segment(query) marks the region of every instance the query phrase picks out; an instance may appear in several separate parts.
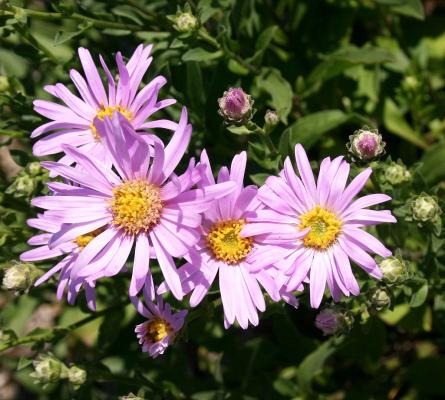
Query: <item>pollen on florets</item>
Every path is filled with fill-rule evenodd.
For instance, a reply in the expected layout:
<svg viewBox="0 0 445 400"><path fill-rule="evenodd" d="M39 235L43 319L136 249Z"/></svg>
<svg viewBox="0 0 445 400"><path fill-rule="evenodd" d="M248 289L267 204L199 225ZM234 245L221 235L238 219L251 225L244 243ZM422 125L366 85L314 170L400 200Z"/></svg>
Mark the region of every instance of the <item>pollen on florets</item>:
<svg viewBox="0 0 445 400"><path fill-rule="evenodd" d="M127 181L113 189L113 197L111 201L111 210L113 217L112 224L117 227L125 230L127 234L135 235L143 231L147 232L160 221L163 205L159 187L141 179L137 179Z"/></svg>
<svg viewBox="0 0 445 400"><path fill-rule="evenodd" d="M239 220L235 220L221 221L213 224L207 236L207 240L208 246L214 257L218 260L234 265L245 259L252 249L254 239L241 237L240 233L245 223L243 219Z"/></svg>
<svg viewBox="0 0 445 400"><path fill-rule="evenodd" d="M83 235L78 236L74 241L78 246L79 249L82 250L96 237L101 233L104 231L100 228L93 231Z"/></svg>
<svg viewBox="0 0 445 400"><path fill-rule="evenodd" d="M157 318L152 320L145 323L145 339L150 343L156 343L160 341L170 334L172 334L173 330L172 326L165 320L161 318Z"/></svg>
<svg viewBox="0 0 445 400"><path fill-rule="evenodd" d="M314 248L320 250L324 250L331 246L336 240L341 231L342 224L335 214L317 205L311 210L302 215L300 218L299 230L303 230L310 227L310 230L303 240L304 246Z"/></svg>
<svg viewBox="0 0 445 400"><path fill-rule="evenodd" d="M97 110L97 112L95 118L97 118L102 121L103 121L106 116L110 117L111 118L113 114L114 111L118 111L121 114L129 121L133 120L133 116L132 112L119 105L115 105L117 106L110 106ZM94 122L92 122L90 126L91 131L96 141L100 141L100 137L94 124Z"/></svg>

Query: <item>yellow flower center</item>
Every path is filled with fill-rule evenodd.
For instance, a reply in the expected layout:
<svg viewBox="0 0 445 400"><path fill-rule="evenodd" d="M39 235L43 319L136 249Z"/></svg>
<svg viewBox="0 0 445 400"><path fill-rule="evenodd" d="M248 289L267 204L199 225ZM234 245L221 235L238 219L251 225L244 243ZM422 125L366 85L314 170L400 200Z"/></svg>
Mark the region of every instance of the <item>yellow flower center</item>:
<svg viewBox="0 0 445 400"><path fill-rule="evenodd" d="M80 250L82 250L96 237L101 233L103 232L103 231L102 227L91 232L77 237L74 241L78 246Z"/></svg>
<svg viewBox="0 0 445 400"><path fill-rule="evenodd" d="M142 231L146 232L159 222L163 206L159 187L151 184L144 180L138 179L130 180L113 189L113 198L111 201L111 210L113 217L113 225L124 229L128 234L135 235Z"/></svg>
<svg viewBox="0 0 445 400"><path fill-rule="evenodd" d="M252 249L253 239L241 237L240 233L245 223L245 220L241 219L239 220L235 220L221 221L214 224L211 228L209 233L206 238L209 248L216 259L220 260L232 265L236 264L245 259Z"/></svg>
<svg viewBox="0 0 445 400"><path fill-rule="evenodd" d="M151 343L156 343L160 341L173 332L173 329L169 323L163 319L157 318L153 320L146 323L146 330L145 339Z"/></svg>
<svg viewBox="0 0 445 400"><path fill-rule="evenodd" d="M115 106L110 106L98 110L96 115L95 118L99 118L102 122L104 120L105 116L107 116L111 118L114 111L117 111L123 115L126 119L130 121L133 119L133 115L131 112L119 105ZM90 128L94 137L96 141L100 141L100 137L95 126L94 127L94 123L95 122L91 123Z"/></svg>
<svg viewBox="0 0 445 400"><path fill-rule="evenodd" d="M320 250L324 250L333 244L336 240L341 231L342 224L335 214L317 205L311 210L307 212L300 217L300 222L299 229L303 230L309 227L312 228L303 240L304 246L314 248Z"/></svg>

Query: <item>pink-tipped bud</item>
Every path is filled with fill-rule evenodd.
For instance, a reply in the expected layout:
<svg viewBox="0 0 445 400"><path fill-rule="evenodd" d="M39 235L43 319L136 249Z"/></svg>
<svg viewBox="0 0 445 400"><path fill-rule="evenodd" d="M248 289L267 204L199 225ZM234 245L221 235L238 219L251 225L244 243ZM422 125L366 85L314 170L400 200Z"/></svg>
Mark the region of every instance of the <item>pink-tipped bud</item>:
<svg viewBox="0 0 445 400"><path fill-rule="evenodd" d="M229 90L224 92L223 97L218 99L219 109L219 114L224 118L227 123L245 123L251 118L252 114L252 108L253 102L250 96L244 92L241 88L230 88Z"/></svg>
<svg viewBox="0 0 445 400"><path fill-rule="evenodd" d="M385 142L383 142L381 135L376 128L372 130L367 127L365 127L357 131L349 137L350 141L347 145L349 151L354 159L361 161L370 161L376 158L384 153Z"/></svg>
<svg viewBox="0 0 445 400"><path fill-rule="evenodd" d="M350 313L344 312L336 307L329 307L331 308L326 308L320 311L316 318L315 322L315 326L322 331L324 335L335 335L349 332L353 324L354 320Z"/></svg>

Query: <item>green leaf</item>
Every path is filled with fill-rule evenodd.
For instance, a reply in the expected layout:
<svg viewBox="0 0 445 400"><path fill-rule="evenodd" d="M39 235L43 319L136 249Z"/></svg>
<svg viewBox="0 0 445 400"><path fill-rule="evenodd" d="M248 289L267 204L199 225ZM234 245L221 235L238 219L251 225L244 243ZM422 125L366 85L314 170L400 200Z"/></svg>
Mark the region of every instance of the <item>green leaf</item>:
<svg viewBox="0 0 445 400"><path fill-rule="evenodd" d="M387 324L391 326L395 325L400 321L409 313L410 309L409 305L407 304L400 304L395 306L393 310L386 310L380 313L379 312L379 317Z"/></svg>
<svg viewBox="0 0 445 400"><path fill-rule="evenodd" d="M322 136L324 134L347 122L352 117L340 110L325 110L302 117L284 131L283 135L288 134L291 148L293 148L295 144L300 143L307 148L312 147Z"/></svg>
<svg viewBox="0 0 445 400"><path fill-rule="evenodd" d="M312 380L317 374L321 373L323 366L328 358L335 352L342 339L334 337L326 341L313 352L306 357L302 362L299 367L297 375L298 381L301 388L303 392L308 393L312 392L311 385Z"/></svg>
<svg viewBox="0 0 445 400"><path fill-rule="evenodd" d="M186 62L187 86L187 92L189 96L191 106L198 111L206 103L206 99L202 74L200 66L197 62Z"/></svg>
<svg viewBox="0 0 445 400"><path fill-rule="evenodd" d="M228 69L233 73L239 75L244 76L249 74L249 69L248 69L240 64L240 63L233 59L230 59L228 62Z"/></svg>
<svg viewBox="0 0 445 400"><path fill-rule="evenodd" d="M423 156L421 160L422 164L420 171L425 179L429 184L434 184L445 178L445 163L443 162L445 159L445 143L441 143L436 145L429 150L423 154Z"/></svg>
<svg viewBox="0 0 445 400"><path fill-rule="evenodd" d="M265 173L258 173L249 176L253 183L258 186L262 186L266 180L270 175Z"/></svg>
<svg viewBox="0 0 445 400"><path fill-rule="evenodd" d="M238 135L249 135L253 133L254 133L245 126L243 125L241 126L231 125L227 127L227 131L228 130L232 133Z"/></svg>
<svg viewBox="0 0 445 400"><path fill-rule="evenodd" d="M278 26L271 26L264 30L259 36L255 46L256 51L254 55L245 61L251 63L255 63L259 64L261 61L264 53L270 45L278 31Z"/></svg>
<svg viewBox="0 0 445 400"><path fill-rule="evenodd" d="M195 61L200 62L209 61L222 57L224 53L223 53L222 49L215 52L210 52L200 48L189 49L186 53L183 54L182 59L182 60L186 62L189 61Z"/></svg>
<svg viewBox="0 0 445 400"><path fill-rule="evenodd" d="M425 19L424 9L421 0L374 0L378 3L389 6L392 12L411 17L421 20Z"/></svg>
<svg viewBox="0 0 445 400"><path fill-rule="evenodd" d="M309 86L319 84L332 78L342 73L346 70L357 65L372 65L393 62L394 60L393 54L389 51L382 48L371 46L365 46L361 48L352 46L348 46L326 56L324 61L321 62L311 73L308 78L308 82Z"/></svg>
<svg viewBox="0 0 445 400"><path fill-rule="evenodd" d="M24 167L28 164L30 159L28 154L25 151L16 149L11 149L10 152L12 159L13 157L14 162L20 166Z"/></svg>
<svg viewBox="0 0 445 400"><path fill-rule="evenodd" d="M406 121L402 113L395 102L389 98L387 98L384 104L383 119L385 127L391 132L413 144L423 149L427 149L428 145L423 138L420 137Z"/></svg>
<svg viewBox="0 0 445 400"><path fill-rule="evenodd" d="M426 301L428 294L428 283L426 282L425 284L421 286L419 290L412 295L410 302L410 306L413 308L421 306Z"/></svg>
<svg viewBox="0 0 445 400"><path fill-rule="evenodd" d="M54 46L58 46L80 35L81 35L93 26L93 24L92 23L88 21L83 23L78 26L78 30L74 32L58 31L55 36L54 41Z"/></svg>
<svg viewBox="0 0 445 400"><path fill-rule="evenodd" d="M287 118L291 110L292 105L293 93L290 83L283 77L278 69L272 68L263 68L261 74L256 79L256 86L262 91L268 93L271 97L269 104L277 113L283 123L287 124Z"/></svg>

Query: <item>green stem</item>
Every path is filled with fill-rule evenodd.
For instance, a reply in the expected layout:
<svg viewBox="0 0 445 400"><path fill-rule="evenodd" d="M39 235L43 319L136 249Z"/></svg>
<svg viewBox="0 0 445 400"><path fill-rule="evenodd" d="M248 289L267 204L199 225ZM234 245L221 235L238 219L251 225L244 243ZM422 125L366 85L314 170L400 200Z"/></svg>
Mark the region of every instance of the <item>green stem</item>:
<svg viewBox="0 0 445 400"><path fill-rule="evenodd" d="M59 21L69 19L81 22L87 22L91 23L93 27L100 28L105 28L125 30L136 31L142 31L141 27L136 25L103 20L101 20L89 17L76 13L65 15L61 13L46 12L12 6L10 11L0 11L0 16L9 16L13 17L17 14L26 16L27 17L35 18L47 21Z"/></svg>
<svg viewBox="0 0 445 400"><path fill-rule="evenodd" d="M217 40L210 35L209 34L205 29L206 28L200 28L198 32L198 37L210 45L214 47L219 50L221 47Z"/></svg>
<svg viewBox="0 0 445 400"><path fill-rule="evenodd" d="M0 352L16 346L21 345L33 344L39 342L50 342L58 339L65 336L72 331L73 331L106 314L127 304L128 303L120 303L111 307L104 309L93 314L72 324L65 328L61 327L56 327L51 330L44 332L40 334L32 334L18 338L0 345Z"/></svg>

